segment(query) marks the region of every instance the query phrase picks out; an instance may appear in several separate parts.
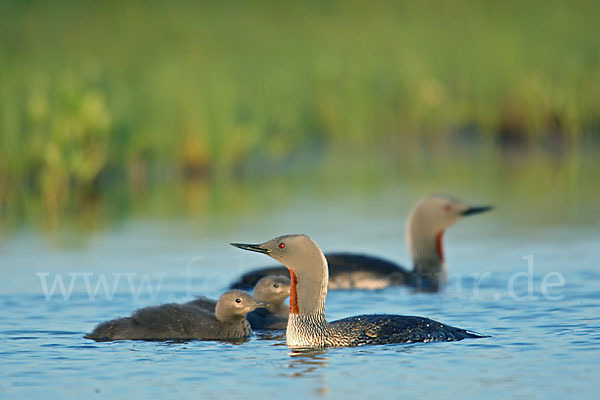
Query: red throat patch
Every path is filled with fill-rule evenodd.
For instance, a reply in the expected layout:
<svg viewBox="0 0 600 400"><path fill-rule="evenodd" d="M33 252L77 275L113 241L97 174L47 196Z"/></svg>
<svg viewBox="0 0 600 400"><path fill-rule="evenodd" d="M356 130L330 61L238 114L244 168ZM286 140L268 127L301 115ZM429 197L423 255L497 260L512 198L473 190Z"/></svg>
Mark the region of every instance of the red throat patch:
<svg viewBox="0 0 600 400"><path fill-rule="evenodd" d="M289 303L290 309L290 313L297 314L299 314L298 299L297 292L297 288L298 280L293 270L289 269L290 275L291 286L290 289L290 299Z"/></svg>
<svg viewBox="0 0 600 400"><path fill-rule="evenodd" d="M444 255L443 251L442 238L444 232L442 229L436 236L436 248L438 256L442 262L443 260L444 262Z"/></svg>

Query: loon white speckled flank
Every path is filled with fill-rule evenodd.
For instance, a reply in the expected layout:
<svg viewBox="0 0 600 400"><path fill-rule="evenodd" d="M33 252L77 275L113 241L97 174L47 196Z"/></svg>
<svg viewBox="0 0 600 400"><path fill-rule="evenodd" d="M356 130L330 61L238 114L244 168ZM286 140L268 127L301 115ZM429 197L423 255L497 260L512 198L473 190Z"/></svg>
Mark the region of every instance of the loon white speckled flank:
<svg viewBox="0 0 600 400"><path fill-rule="evenodd" d="M318 245L308 236L300 234L281 236L261 244L250 244L232 243L234 247L265 254L280 262L289 270L291 278L290 311L286 334L287 345L292 348L340 346L357 346L371 344L379 344L461 340L467 338L478 338L483 337L467 330L453 327L423 317L392 315L361 315L328 323L325 316L325 303L328 281L328 268L326 259Z"/></svg>
<svg viewBox="0 0 600 400"><path fill-rule="evenodd" d="M290 281L289 277L280 275L276 276L269 275L259 280L253 290L253 296L257 301L267 303L266 307L257 309L248 313L247 318L253 330L278 330L285 329L287 325L289 311L289 307L284 303L285 299L290 296ZM214 311L217 302L211 299L200 297L190 303L210 311Z"/></svg>
<svg viewBox="0 0 600 400"><path fill-rule="evenodd" d="M139 309L131 317L121 318L99 324L91 333L85 336L85 338L103 341L131 339L152 340L188 340L193 339L216 340L239 340L248 336L253 332L246 318L247 313L261 307L267 307L266 303L256 301L253 297L241 290L232 290L224 293L219 299L213 312L198 306L194 301L182 304L167 304Z"/></svg>
<svg viewBox="0 0 600 400"><path fill-rule="evenodd" d="M446 282L447 276L442 240L444 231L464 216L474 215L491 210L492 206L469 206L455 199L445 196L430 196L420 201L410 213L406 227L406 240L413 262L413 269L409 271L393 262L371 256L347 253L330 253L325 255L328 263L330 276L328 289L379 289L390 286L405 285L413 286L419 291L439 291ZM267 275L275 275L285 273L285 267L267 267L245 273L238 281L232 283L231 288L243 289L252 287L261 278Z"/></svg>

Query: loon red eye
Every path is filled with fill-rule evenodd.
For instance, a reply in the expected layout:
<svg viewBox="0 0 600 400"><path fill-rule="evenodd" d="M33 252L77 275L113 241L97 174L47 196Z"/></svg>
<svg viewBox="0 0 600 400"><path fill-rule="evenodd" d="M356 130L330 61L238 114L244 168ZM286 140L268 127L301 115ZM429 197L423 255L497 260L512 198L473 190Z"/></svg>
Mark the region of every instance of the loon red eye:
<svg viewBox="0 0 600 400"><path fill-rule="evenodd" d="M284 249L286 245L282 242L280 243L279 244L279 248Z"/></svg>
<svg viewBox="0 0 600 400"><path fill-rule="evenodd" d="M451 205L449 204L445 204L444 206L444 210L446 211L450 211L451 207Z"/></svg>

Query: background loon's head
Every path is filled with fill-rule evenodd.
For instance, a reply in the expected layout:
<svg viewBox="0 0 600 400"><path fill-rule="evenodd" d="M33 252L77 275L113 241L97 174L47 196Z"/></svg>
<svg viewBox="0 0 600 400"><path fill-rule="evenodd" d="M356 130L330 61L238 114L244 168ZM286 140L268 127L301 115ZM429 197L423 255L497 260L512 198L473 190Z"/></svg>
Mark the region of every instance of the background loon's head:
<svg viewBox="0 0 600 400"><path fill-rule="evenodd" d="M406 239L409 250L414 261L424 258L427 259L438 258L443 261L443 256L441 242L443 231L465 216L478 214L492 209L494 207L488 206L469 206L452 197L436 195L427 197L416 204L409 215L406 228Z"/></svg>
<svg viewBox="0 0 600 400"><path fill-rule="evenodd" d="M452 197L436 195L427 197L416 204L409 216L408 225L409 229L428 231L434 235L439 232L449 227L463 217L484 212L494 208L490 206L478 206L476 207L470 206Z"/></svg>

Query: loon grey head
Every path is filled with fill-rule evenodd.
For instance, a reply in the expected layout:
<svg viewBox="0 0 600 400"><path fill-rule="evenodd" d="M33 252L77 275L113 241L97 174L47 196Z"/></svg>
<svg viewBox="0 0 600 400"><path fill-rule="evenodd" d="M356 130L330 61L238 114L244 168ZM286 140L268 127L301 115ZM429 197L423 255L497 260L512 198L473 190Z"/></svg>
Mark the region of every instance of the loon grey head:
<svg viewBox="0 0 600 400"><path fill-rule="evenodd" d="M222 322L238 320L245 318L247 313L256 309L257 308L264 308L269 304L255 299L247 293L241 290L230 290L221 295L215 307L215 316Z"/></svg>
<svg viewBox="0 0 600 400"><path fill-rule="evenodd" d="M491 210L492 206L469 206L453 198L446 196L429 196L418 203L412 210L408 218L406 229L406 241L413 260L415 270L422 268L427 272L435 269L436 264L440 269L444 269L444 257L442 243L442 237L445 230L463 217L477 214Z"/></svg>
<svg viewBox="0 0 600 400"><path fill-rule="evenodd" d="M253 296L256 300L268 303L271 305L276 305L282 303L290 294L290 279L285 276L274 276L272 275L264 277L258 281L253 291Z"/></svg>
<svg viewBox="0 0 600 400"><path fill-rule="evenodd" d="M328 275L328 268L326 259L318 245L308 236L303 234L292 234L277 237L261 244L248 244L232 243L233 246L246 250L262 253L271 257L287 267L290 272L291 283L290 300L290 314L312 314L316 312L324 312L324 304L327 291Z"/></svg>

